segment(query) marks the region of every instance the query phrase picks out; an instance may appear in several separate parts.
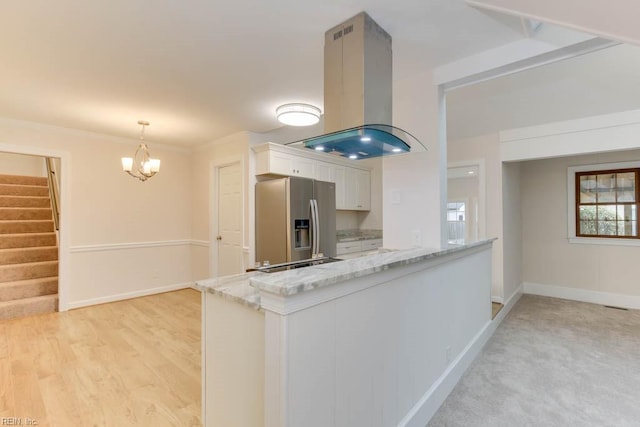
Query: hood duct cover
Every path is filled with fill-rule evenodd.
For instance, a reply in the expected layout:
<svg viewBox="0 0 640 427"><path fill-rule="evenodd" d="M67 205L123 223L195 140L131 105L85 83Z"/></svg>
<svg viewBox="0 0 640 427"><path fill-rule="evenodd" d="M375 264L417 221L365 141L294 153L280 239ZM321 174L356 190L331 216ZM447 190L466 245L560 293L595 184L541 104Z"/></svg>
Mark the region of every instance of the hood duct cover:
<svg viewBox="0 0 640 427"><path fill-rule="evenodd" d="M391 126L392 116L392 59L391 36L383 29L364 11L325 33L324 64L324 135L290 143L293 145L354 159L362 159L425 150L424 146L414 137L401 129Z"/></svg>

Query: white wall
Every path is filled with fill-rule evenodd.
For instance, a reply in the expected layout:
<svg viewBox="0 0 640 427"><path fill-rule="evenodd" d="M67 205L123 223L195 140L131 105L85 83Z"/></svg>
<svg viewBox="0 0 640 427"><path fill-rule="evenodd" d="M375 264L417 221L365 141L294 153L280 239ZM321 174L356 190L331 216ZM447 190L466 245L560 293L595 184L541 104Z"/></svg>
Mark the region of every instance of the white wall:
<svg viewBox="0 0 640 427"><path fill-rule="evenodd" d="M261 292L265 316L265 335L266 365L271 368L265 371L266 426L425 426L492 333L490 294L490 244L460 252L358 278L332 286L317 289L312 292L283 297Z"/></svg>
<svg viewBox="0 0 640 427"><path fill-rule="evenodd" d="M62 186L61 190L62 206L60 242L61 246L60 297L61 309L103 302L187 286L191 283L190 258L191 234L189 226L191 193L190 188L189 157L186 152L154 144L152 140L148 141L152 154L162 160L161 173L143 184L122 172L120 157L133 155L138 141L8 119L0 119L0 151L48 155L61 158Z"/></svg>
<svg viewBox="0 0 640 427"><path fill-rule="evenodd" d="M265 335L265 324L264 313L237 302L209 292L202 292L204 302L202 332L205 338L203 344L203 360L205 361L202 378L205 392L203 398L203 416L202 425L207 427L256 426L264 425Z"/></svg>
<svg viewBox="0 0 640 427"><path fill-rule="evenodd" d="M480 223L484 214L486 231L481 230L479 237L496 237L499 239L493 244L492 257L493 274L492 285L492 296L498 300L503 299L503 263L502 259L503 247L503 217L502 186L503 182L502 171L502 164L500 160L500 145L497 133L447 142L448 161L455 163L467 161L483 160L485 165L485 183L486 211L480 213Z"/></svg>
<svg viewBox="0 0 640 427"><path fill-rule="evenodd" d="M418 46L402 41L398 41L394 43L393 114L393 124L412 133L429 149L425 152L383 158L383 216L384 246L391 248L406 248L414 245L416 231L419 235L420 245L428 247L440 247L444 212L442 203L446 201L446 152L439 146L438 131L439 106L438 99L438 87L433 84L431 65Z"/></svg>
<svg viewBox="0 0 640 427"><path fill-rule="evenodd" d="M255 177L252 152L250 147L257 135L249 132L239 132L204 145L195 149L191 156L191 169L193 188L191 204L192 210L190 221L193 238L200 244L193 248L192 258L193 273L196 280L217 276L217 245L215 238L217 223L217 209L215 198L216 176L216 168L236 162L240 162L242 168L244 197L243 202L243 270L253 264L254 255L253 214L253 208Z"/></svg>
<svg viewBox="0 0 640 427"><path fill-rule="evenodd" d="M39 156L24 155L12 153L0 152L0 174L32 176L46 177L46 167L44 158Z"/></svg>
<svg viewBox="0 0 640 427"><path fill-rule="evenodd" d="M493 244L492 259L492 299L501 302L506 302L518 292L522 283L521 273L522 245L520 211L521 207L520 198L520 167L518 163L502 163L500 159L500 145L498 134L491 134L448 142L448 160L455 163L479 160L484 161L486 212L480 212L486 220L486 233L481 233L480 237L495 237L499 239ZM455 184L451 191L455 191Z"/></svg>
<svg viewBox="0 0 640 427"><path fill-rule="evenodd" d="M522 263L523 257L522 253L523 241L522 237L521 168L519 163L502 163L502 209L503 213L502 238L503 268L501 272L502 276L504 302L508 301L521 291L522 281Z"/></svg>
<svg viewBox="0 0 640 427"><path fill-rule="evenodd" d="M526 283L525 291L579 299L594 298L592 302L602 302L615 300L615 304L640 308L640 289L633 266L640 255L640 246L614 246L598 244L572 244L568 243L567 214L567 167L572 166L640 160L640 150L626 151L567 157L523 162L521 186L522 202L523 256L523 279Z"/></svg>

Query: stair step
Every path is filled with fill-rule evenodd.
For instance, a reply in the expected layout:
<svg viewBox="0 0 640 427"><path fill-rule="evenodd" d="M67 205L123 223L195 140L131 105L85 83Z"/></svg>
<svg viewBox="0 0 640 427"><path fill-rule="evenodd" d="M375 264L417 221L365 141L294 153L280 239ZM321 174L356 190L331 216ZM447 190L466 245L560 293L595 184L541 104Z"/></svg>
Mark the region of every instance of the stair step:
<svg viewBox="0 0 640 427"><path fill-rule="evenodd" d="M28 263L4 265L0 266L0 283L7 282L32 279L55 276L58 276L58 260L53 261L47 261Z"/></svg>
<svg viewBox="0 0 640 427"><path fill-rule="evenodd" d="M54 232L54 224L52 220L27 220L23 221L15 220L7 220L5 221L0 221L0 234L9 234L32 233L39 233Z"/></svg>
<svg viewBox="0 0 640 427"><path fill-rule="evenodd" d="M34 297L39 296L57 294L58 292L58 277L46 277L42 278L1 283L0 284L0 302L12 301L14 300Z"/></svg>
<svg viewBox="0 0 640 427"><path fill-rule="evenodd" d="M18 208L0 207L0 220L52 220L52 208Z"/></svg>
<svg viewBox="0 0 640 427"><path fill-rule="evenodd" d="M55 246L43 246L39 247L16 248L4 249L0 249L0 265L19 264L46 261L58 260L58 248Z"/></svg>
<svg viewBox="0 0 640 427"><path fill-rule="evenodd" d="M25 234L0 234L0 249L19 248L42 246L56 246L57 244L56 233L27 233Z"/></svg>
<svg viewBox="0 0 640 427"><path fill-rule="evenodd" d="M51 206L49 197L21 196L14 196L0 195L0 207L13 207L36 208L48 208Z"/></svg>
<svg viewBox="0 0 640 427"><path fill-rule="evenodd" d="M45 177L21 176L17 175L8 175L0 174L0 184L11 184L28 185L43 186L48 187L48 179Z"/></svg>
<svg viewBox="0 0 640 427"><path fill-rule="evenodd" d="M45 197L49 197L49 191L48 187L31 185L9 184L0 184L0 195L28 196Z"/></svg>
<svg viewBox="0 0 640 427"><path fill-rule="evenodd" d="M0 320L9 319L58 311L58 259L57 238L55 233L47 178L0 174Z"/></svg>
<svg viewBox="0 0 640 427"><path fill-rule="evenodd" d="M6 320L32 315L56 312L58 307L58 297L57 293L52 295L46 295L11 301L0 302L0 320Z"/></svg>

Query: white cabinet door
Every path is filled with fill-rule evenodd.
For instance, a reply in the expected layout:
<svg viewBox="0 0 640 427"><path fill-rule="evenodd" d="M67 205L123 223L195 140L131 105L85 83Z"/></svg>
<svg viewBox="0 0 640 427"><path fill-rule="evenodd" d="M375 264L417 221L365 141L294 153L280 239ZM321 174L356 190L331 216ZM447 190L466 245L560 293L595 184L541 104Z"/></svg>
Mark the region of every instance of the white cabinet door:
<svg viewBox="0 0 640 427"><path fill-rule="evenodd" d="M351 168L346 168L345 177L346 175L345 184L345 205L344 209L351 210L357 210L357 179L359 170Z"/></svg>
<svg viewBox="0 0 640 427"><path fill-rule="evenodd" d="M370 180L370 172L363 170L359 170L357 175L356 188L357 186L356 195L357 193L356 202L356 210L363 210L367 211L370 210L371 201L370 188L371 187Z"/></svg>
<svg viewBox="0 0 640 427"><path fill-rule="evenodd" d="M303 157L297 157L293 156L293 168L295 172L295 176L299 176L312 179L315 178L315 165L316 161L314 160Z"/></svg>
<svg viewBox="0 0 640 427"><path fill-rule="evenodd" d="M316 161L316 174L315 178L320 181L335 182L334 169L334 165L330 163L320 161Z"/></svg>
<svg viewBox="0 0 640 427"><path fill-rule="evenodd" d="M382 245L382 239L372 239L368 240L365 240L361 241L363 251L371 251L380 248Z"/></svg>
<svg viewBox="0 0 640 427"><path fill-rule="evenodd" d="M352 253L361 252L362 250L362 245L360 241L355 241L351 242L337 243L337 249L336 251L337 255L342 255Z"/></svg>
<svg viewBox="0 0 640 427"><path fill-rule="evenodd" d="M257 168L260 173L265 174L263 173L291 176L297 176L309 178L315 178L315 160L297 156L273 150L260 153L260 156L266 156L268 160L266 168L262 165L266 162L262 162L261 158L256 159L260 166Z"/></svg>
<svg viewBox="0 0 640 427"><path fill-rule="evenodd" d="M336 209L342 210L347 209L346 204L346 169L344 166L334 165L333 170L336 187Z"/></svg>
<svg viewBox="0 0 640 427"><path fill-rule="evenodd" d="M370 172L365 170L350 168L346 168L345 197L344 209L349 210L361 210L366 211L370 210Z"/></svg>
<svg viewBox="0 0 640 427"><path fill-rule="evenodd" d="M271 173L285 175L295 175L295 169L293 160L293 156L287 154L274 151L270 151L268 155L269 157L269 172Z"/></svg>
<svg viewBox="0 0 640 427"><path fill-rule="evenodd" d="M347 180L346 175L346 170L350 168L326 162L318 161L316 163L316 179L323 181L333 182L335 183L336 203L336 209L340 210L355 209L356 204L353 202L351 207L347 207L346 202L346 184Z"/></svg>

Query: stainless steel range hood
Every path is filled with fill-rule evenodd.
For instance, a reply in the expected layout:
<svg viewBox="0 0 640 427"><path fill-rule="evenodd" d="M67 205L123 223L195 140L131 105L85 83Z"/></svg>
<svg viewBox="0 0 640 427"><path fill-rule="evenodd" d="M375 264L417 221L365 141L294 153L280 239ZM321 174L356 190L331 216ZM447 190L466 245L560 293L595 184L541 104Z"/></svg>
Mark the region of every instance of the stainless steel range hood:
<svg viewBox="0 0 640 427"><path fill-rule="evenodd" d="M324 134L288 144L324 152L352 159L363 159L426 150L424 146L408 132L390 125L392 121L392 59L391 36L383 29L366 13L362 12L325 33L324 67Z"/></svg>

